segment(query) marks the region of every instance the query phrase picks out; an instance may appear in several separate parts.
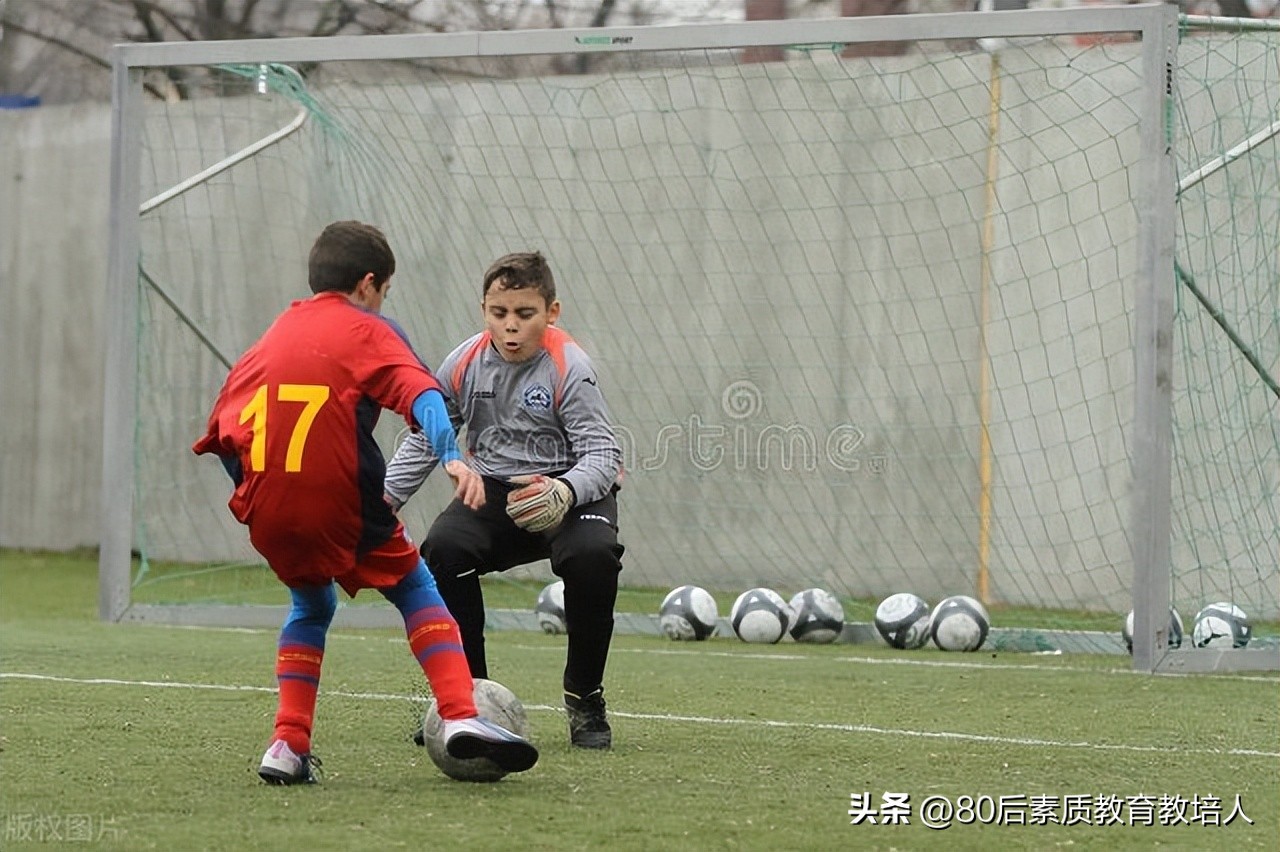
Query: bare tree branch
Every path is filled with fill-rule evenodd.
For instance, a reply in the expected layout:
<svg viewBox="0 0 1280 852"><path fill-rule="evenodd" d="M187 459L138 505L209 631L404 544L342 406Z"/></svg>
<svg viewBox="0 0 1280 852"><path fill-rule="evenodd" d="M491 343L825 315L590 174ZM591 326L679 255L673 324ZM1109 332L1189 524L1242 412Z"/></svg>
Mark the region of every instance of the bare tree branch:
<svg viewBox="0 0 1280 852"><path fill-rule="evenodd" d="M596 28L606 26L613 13L616 4L616 0L602 0L591 20L589 27Z"/></svg>
<svg viewBox="0 0 1280 852"><path fill-rule="evenodd" d="M438 8L439 4L438 0L417 0L411 3L380 3L379 8L381 13L391 19L399 22L403 31L419 31L444 32L447 27L439 20L425 20L414 17L413 11L430 3L429 8Z"/></svg>
<svg viewBox="0 0 1280 852"><path fill-rule="evenodd" d="M228 38L225 0L204 0L204 10L199 20L200 31L203 38L207 40L223 40Z"/></svg>
<svg viewBox="0 0 1280 852"><path fill-rule="evenodd" d="M237 29L241 32L245 32L249 30L249 22L253 19L259 0L245 0L241 12L239 19L235 22Z"/></svg>
<svg viewBox="0 0 1280 852"><path fill-rule="evenodd" d="M590 27L595 28L606 26L614 10L616 0L601 0L589 24ZM578 74L585 74L590 70L591 62L591 54L581 53L576 56L576 70Z"/></svg>
<svg viewBox="0 0 1280 852"><path fill-rule="evenodd" d="M82 49L77 46L58 37L32 30L6 19L3 23L4 27L64 50L95 65L110 71L112 66L110 61ZM164 94L158 89L152 85L144 83L144 89L150 94L159 99L164 99Z"/></svg>
<svg viewBox="0 0 1280 852"><path fill-rule="evenodd" d="M165 40L160 28L155 22L149 4L135 0L134 5L136 17L142 27L145 40L151 42L160 42Z"/></svg>
<svg viewBox="0 0 1280 852"><path fill-rule="evenodd" d="M1251 14L1249 7L1243 0L1219 0L1219 6L1221 15L1228 17L1249 18Z"/></svg>
<svg viewBox="0 0 1280 852"><path fill-rule="evenodd" d="M62 98L92 96L100 98L109 89L98 76L108 61L92 55L93 50L107 57L107 46L114 43L296 36L328 36L344 33L441 32L464 30L508 30L535 27L605 27L619 22L646 23L655 20L695 20L740 13L743 0L30 0L31 18L21 18L26 28L12 27L12 32L56 45L66 53L40 69L40 77L49 89L62 92ZM509 73L527 73L536 66L538 72L583 73L600 65L603 57L593 54L563 55L513 63ZM185 69L148 72L149 93L161 98L194 94L200 71ZM92 70L73 64L71 54L93 60ZM169 74L169 84L161 80L160 73Z"/></svg>
<svg viewBox="0 0 1280 852"><path fill-rule="evenodd" d="M134 5L137 17L150 41L155 42L165 41L164 35L152 18L153 9L151 5L140 0L135 0ZM184 75L181 69L174 67L168 67L164 72L180 99L189 99L189 90ZM158 12L163 15L163 11Z"/></svg>
<svg viewBox="0 0 1280 852"><path fill-rule="evenodd" d="M355 16L345 0L329 0L323 4L321 12L309 35L314 36L330 36L338 32L353 20Z"/></svg>
<svg viewBox="0 0 1280 852"><path fill-rule="evenodd" d="M196 36L188 31L164 8L148 0L133 0L132 5L135 11L135 16L143 26L149 41L160 42L168 40L160 28L155 24L152 15L158 17L174 29L187 40L196 40Z"/></svg>
<svg viewBox="0 0 1280 852"><path fill-rule="evenodd" d="M559 7L555 0L546 0L548 18L552 28L564 28L560 20Z"/></svg>

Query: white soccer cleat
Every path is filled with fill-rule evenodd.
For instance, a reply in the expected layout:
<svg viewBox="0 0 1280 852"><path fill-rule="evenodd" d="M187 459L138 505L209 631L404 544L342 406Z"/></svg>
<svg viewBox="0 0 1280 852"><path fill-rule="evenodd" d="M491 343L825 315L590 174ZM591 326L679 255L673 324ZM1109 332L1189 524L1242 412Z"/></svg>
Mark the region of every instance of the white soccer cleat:
<svg viewBox="0 0 1280 852"><path fill-rule="evenodd" d="M496 723L478 716L467 719L444 721L442 732L447 753L457 759L487 758L506 772L519 772L527 770L536 764L539 752L531 743Z"/></svg>
<svg viewBox="0 0 1280 852"><path fill-rule="evenodd" d="M264 754L259 770L259 775L266 783L275 785L310 784L318 782L311 766L320 766L319 759L310 754L297 755L284 740L277 739L273 742Z"/></svg>

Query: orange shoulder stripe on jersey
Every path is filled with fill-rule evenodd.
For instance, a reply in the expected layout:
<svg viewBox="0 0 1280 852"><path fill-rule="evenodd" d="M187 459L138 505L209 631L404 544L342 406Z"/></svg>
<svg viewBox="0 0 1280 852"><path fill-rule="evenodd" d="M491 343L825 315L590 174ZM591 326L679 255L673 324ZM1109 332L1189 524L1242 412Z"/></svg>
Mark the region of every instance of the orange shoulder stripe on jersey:
<svg viewBox="0 0 1280 852"><path fill-rule="evenodd" d="M548 326L544 332L542 343L555 365L559 379L553 395L553 405L558 408L562 398L567 376L565 345L576 343L568 333L554 326ZM462 356L452 371L451 380L454 396L460 394L462 381L468 367L484 350L491 342L491 334L486 330Z"/></svg>
<svg viewBox="0 0 1280 852"><path fill-rule="evenodd" d="M486 329L477 340L463 355L459 360L451 375L452 392L456 399L461 393L461 384L466 371L469 365L491 342L491 334Z"/></svg>
<svg viewBox="0 0 1280 852"><path fill-rule="evenodd" d="M543 345L553 361L559 378L553 396L553 405L558 409L563 395L567 374L565 345L576 343L569 334L556 326L549 326L544 330Z"/></svg>

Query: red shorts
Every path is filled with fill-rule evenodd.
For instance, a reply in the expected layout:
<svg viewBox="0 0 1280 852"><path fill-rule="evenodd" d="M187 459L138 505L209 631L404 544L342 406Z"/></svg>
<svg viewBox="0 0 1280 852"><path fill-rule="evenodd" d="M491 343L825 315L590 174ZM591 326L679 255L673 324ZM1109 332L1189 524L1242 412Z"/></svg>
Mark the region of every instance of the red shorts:
<svg viewBox="0 0 1280 852"><path fill-rule="evenodd" d="M329 559L307 560L272 558L268 552L263 554L279 579L288 587L324 585L335 581L353 598L361 588L391 588L417 567L421 558L415 546L409 539L402 524L398 524L392 536L382 545L366 554L352 565L337 567L336 560Z"/></svg>

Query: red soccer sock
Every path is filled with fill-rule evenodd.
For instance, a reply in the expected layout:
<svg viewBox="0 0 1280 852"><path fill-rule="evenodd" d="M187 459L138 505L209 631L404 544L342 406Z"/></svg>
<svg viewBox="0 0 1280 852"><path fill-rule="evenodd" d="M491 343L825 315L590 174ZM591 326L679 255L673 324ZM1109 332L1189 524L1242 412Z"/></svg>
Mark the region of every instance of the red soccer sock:
<svg viewBox="0 0 1280 852"><path fill-rule="evenodd" d="M473 682L463 648L458 626L444 606L428 606L416 611L406 618L406 630L411 650L421 666L435 696L441 718L446 721L477 716L473 695Z"/></svg>
<svg viewBox="0 0 1280 852"><path fill-rule="evenodd" d="M277 651L276 672L279 689L279 703L275 723L275 738L284 740L295 753L301 755L309 753L311 748L311 737L324 649L304 644L282 644Z"/></svg>

